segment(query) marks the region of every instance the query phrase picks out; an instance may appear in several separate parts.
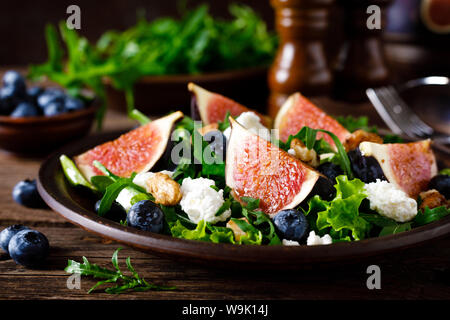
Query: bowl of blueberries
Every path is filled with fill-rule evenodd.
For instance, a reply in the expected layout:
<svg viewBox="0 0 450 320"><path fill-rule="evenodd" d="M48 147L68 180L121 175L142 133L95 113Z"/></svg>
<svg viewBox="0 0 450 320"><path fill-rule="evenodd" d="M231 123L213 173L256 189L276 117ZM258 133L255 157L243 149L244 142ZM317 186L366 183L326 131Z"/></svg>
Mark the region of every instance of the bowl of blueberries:
<svg viewBox="0 0 450 320"><path fill-rule="evenodd" d="M4 73L0 89L0 149L19 154L46 154L56 148L72 140L86 135L91 129L99 104L93 95L89 92L83 93L83 95L73 96L64 90L56 87L43 87L35 86L27 88L25 79L19 72L11 70Z"/></svg>

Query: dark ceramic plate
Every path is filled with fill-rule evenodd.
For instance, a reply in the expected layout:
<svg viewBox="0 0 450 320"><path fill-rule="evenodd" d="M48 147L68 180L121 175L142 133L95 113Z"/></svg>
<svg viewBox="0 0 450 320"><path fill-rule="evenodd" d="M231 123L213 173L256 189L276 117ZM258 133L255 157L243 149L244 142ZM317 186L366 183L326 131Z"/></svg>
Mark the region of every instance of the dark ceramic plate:
<svg viewBox="0 0 450 320"><path fill-rule="evenodd" d="M328 262L346 262L361 258L406 248L447 235L450 231L450 216L428 225L395 235L348 243L340 243L322 246L264 246L217 244L175 238L165 235L151 233L123 226L113 221L97 216L93 210L96 199L87 191L74 188L68 184L61 169L58 158L62 153L72 157L100 143L117 137L119 133L111 133L95 136L66 146L48 158L42 165L39 172L38 189L45 202L55 211L71 222L93 233L148 252L180 260L185 260L220 267L229 266L264 269L284 269L301 268L307 265Z"/></svg>

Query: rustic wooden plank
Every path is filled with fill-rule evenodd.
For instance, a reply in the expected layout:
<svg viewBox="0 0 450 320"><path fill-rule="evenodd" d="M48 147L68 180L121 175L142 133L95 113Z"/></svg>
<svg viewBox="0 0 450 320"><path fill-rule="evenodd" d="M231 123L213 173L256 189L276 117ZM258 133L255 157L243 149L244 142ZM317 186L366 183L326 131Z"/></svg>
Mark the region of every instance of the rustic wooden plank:
<svg viewBox="0 0 450 320"><path fill-rule="evenodd" d="M17 265L3 254L0 258L0 287L8 290L0 290L0 298L19 299L29 298L50 299L54 298L71 299L139 299L144 298L159 299L290 299L381 298L385 299L422 298L430 298L441 299L449 296L448 283L444 282L440 274L448 269L448 257L450 253L450 238L433 242L426 246L415 248L353 264L318 269L283 272L278 271L224 270L176 262L151 255L126 247L120 253L120 263L124 269L124 258L130 256L137 271L148 280L154 280L161 284L177 286L178 290L174 292L145 292L114 296L99 291L87 296L86 292L97 280L82 278L82 290L69 290L66 286L67 275L63 270L68 259L80 260L82 255L86 255L91 262L110 267L110 258L113 251L119 246L115 243L103 243L102 239L77 228L40 227L39 230L47 235L52 245L48 267L41 270L29 270ZM379 265L382 271L382 291L371 291L366 288L366 267L373 263Z"/></svg>

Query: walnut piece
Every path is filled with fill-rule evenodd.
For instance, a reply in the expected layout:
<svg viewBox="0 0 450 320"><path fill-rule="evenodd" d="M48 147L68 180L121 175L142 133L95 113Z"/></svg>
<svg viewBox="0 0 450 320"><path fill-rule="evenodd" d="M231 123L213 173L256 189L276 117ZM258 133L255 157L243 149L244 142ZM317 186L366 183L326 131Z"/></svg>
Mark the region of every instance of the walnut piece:
<svg viewBox="0 0 450 320"><path fill-rule="evenodd" d="M436 190L432 188L432 190L425 191L420 193L420 197L422 201L419 207L419 209L425 209L425 207L429 207L431 209L442 206L446 206L447 207L449 206L449 202L447 202L446 198Z"/></svg>
<svg viewBox="0 0 450 320"><path fill-rule="evenodd" d="M374 133L367 132L363 130L357 130L351 134L346 140L343 145L345 149L347 152L353 150L357 148L361 142L370 142L383 144L383 139L378 135Z"/></svg>
<svg viewBox="0 0 450 320"><path fill-rule="evenodd" d="M182 195L180 185L166 174L162 173L154 173L145 181L146 191L149 192L155 199L155 203L156 203L168 206L173 206L177 204L181 201Z"/></svg>
<svg viewBox="0 0 450 320"><path fill-rule="evenodd" d="M301 140L295 138L291 141L290 148L295 152L294 156L298 159L312 167L317 167L320 163L319 158L315 150L311 149L311 150L308 149Z"/></svg>

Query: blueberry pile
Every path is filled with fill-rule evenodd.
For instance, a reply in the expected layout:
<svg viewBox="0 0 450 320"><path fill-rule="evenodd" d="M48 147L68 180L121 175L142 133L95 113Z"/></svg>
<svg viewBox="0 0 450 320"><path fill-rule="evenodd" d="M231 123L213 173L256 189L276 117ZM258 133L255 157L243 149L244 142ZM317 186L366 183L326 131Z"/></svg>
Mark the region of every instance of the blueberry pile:
<svg viewBox="0 0 450 320"><path fill-rule="evenodd" d="M75 97L70 96L60 89L56 88L51 88L45 89L37 87L26 88L25 79L17 71L7 71L4 75L2 81L2 86L0 89L0 115L8 115L15 118L22 117L28 117L44 115L45 116L54 116L68 112L80 110L87 106L84 101Z"/></svg>
<svg viewBox="0 0 450 320"><path fill-rule="evenodd" d="M33 230L25 226L16 224L4 229L0 234L0 245L3 250L10 255L10 256L16 263L30 268L42 266L48 256L49 248L49 243L47 238L41 233L39 231Z"/></svg>

